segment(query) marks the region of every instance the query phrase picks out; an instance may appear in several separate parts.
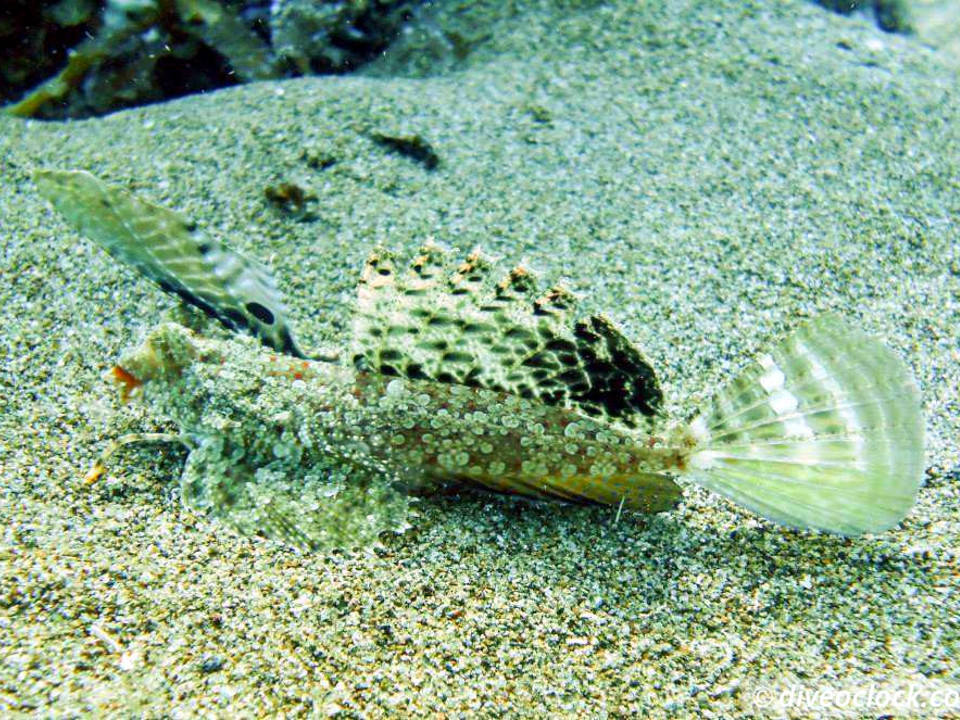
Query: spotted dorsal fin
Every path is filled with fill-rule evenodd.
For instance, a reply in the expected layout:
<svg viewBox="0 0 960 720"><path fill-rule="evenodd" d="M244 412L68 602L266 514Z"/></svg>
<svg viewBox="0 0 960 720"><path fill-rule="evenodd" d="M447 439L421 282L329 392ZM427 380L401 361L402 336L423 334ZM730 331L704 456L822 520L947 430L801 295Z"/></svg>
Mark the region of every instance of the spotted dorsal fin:
<svg viewBox="0 0 960 720"><path fill-rule="evenodd" d="M35 179L41 194L80 232L97 243L115 258L135 268L166 291L197 307L230 329L248 331L276 350L302 357L285 319L286 311L274 279L266 267L230 248L176 212L141 200L120 188L106 184L84 171L37 170Z"/></svg>
<svg viewBox="0 0 960 720"><path fill-rule="evenodd" d="M476 251L458 265L438 244L425 245L406 270L398 271L392 254L380 249L369 256L360 282L349 357L358 369L399 376L487 388L537 400L631 426L661 409L662 394L653 369L640 352L603 316L576 317L576 297L560 286L541 293L534 275L520 266L504 274L493 260Z"/></svg>

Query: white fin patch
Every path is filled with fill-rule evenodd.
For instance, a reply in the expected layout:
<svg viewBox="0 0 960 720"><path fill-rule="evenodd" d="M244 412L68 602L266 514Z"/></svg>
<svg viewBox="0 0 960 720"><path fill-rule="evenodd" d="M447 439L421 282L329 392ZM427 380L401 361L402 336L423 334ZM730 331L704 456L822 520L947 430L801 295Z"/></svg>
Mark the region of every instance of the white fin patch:
<svg viewBox="0 0 960 720"><path fill-rule="evenodd" d="M835 316L824 316L802 327L745 370L735 381L716 395L709 408L690 425L698 446L689 463L697 482L774 521L794 527L818 529L846 536L885 530L900 522L914 503L924 469L923 425L917 388L903 363L886 347Z"/></svg>

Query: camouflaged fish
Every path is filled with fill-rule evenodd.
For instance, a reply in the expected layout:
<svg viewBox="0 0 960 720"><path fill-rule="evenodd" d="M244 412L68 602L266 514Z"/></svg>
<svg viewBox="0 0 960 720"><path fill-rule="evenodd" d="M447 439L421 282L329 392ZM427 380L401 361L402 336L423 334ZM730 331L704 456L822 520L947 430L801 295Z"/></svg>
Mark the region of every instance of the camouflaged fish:
<svg viewBox="0 0 960 720"><path fill-rule="evenodd" d="M175 213L141 201L82 172L38 171L39 189L68 220L111 253L232 330L246 329L270 349L244 336L204 337L177 324L160 325L112 370L113 378L177 424L190 451L181 481L184 503L215 515L246 534L258 533L308 548L364 543L384 530L405 527L408 497L459 483L536 498L603 504L643 512L667 511L681 498L675 475L688 478L779 524L851 536L895 527L913 505L923 471L923 425L916 386L897 355L836 316L825 316L808 323L754 361L689 423L666 421L660 387L648 361L605 317L578 317L574 296L559 286L539 293L533 275L519 268L503 274L495 263L477 251L457 265L441 247L428 244L404 270L382 249L370 255L361 279L351 341L337 362L309 360L296 348L275 283L264 268L214 240Z"/></svg>

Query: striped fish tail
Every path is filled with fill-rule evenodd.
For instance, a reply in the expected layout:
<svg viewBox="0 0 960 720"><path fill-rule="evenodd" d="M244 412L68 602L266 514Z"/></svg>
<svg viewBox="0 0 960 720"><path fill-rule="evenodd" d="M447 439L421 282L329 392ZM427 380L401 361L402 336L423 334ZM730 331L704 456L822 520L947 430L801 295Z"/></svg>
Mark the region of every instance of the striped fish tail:
<svg viewBox="0 0 960 720"><path fill-rule="evenodd" d="M752 363L736 380L716 394L708 408L689 427L697 443L689 464L694 481L779 524L851 536L885 530L900 523L914 503L924 470L923 427L918 390L907 368L892 351L835 316L823 316L804 326Z"/></svg>

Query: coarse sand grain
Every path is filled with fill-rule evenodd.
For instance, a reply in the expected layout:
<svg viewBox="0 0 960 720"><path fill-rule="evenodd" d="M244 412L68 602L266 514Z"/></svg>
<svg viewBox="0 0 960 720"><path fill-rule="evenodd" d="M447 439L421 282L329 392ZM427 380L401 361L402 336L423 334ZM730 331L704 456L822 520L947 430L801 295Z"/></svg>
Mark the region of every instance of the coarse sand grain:
<svg viewBox="0 0 960 720"><path fill-rule="evenodd" d="M933 714L958 697L960 282L960 90L955 70L931 48L803 2L543 2L520 3L457 68L427 77L344 76L258 83L82 122L48 123L0 118L0 232L3 323L0 329L0 713L49 717L464 716L533 717L823 715L802 690L911 689L912 696L834 696L830 713L854 716ZM29 176L34 167L80 168L181 212L275 269L305 347L342 345L363 257L378 242L409 256L425 238L515 258L552 281L563 277L592 310L603 311L641 344L661 375L672 412L685 417L762 345L816 311L838 311L888 343L917 374L927 420L927 478L916 507L898 530L853 540L782 530L692 487L678 510L651 518L471 493L422 500L415 528L371 550L302 555L272 542L247 540L180 506L177 479L185 456L177 447L131 448L92 486L82 479L105 442L126 432L170 430L164 419L119 402L100 376L147 328L169 315L172 300L69 229L39 197ZM317 196L315 218L286 215L265 198L266 187L292 183ZM439 159L434 169L372 137L419 137Z"/></svg>

